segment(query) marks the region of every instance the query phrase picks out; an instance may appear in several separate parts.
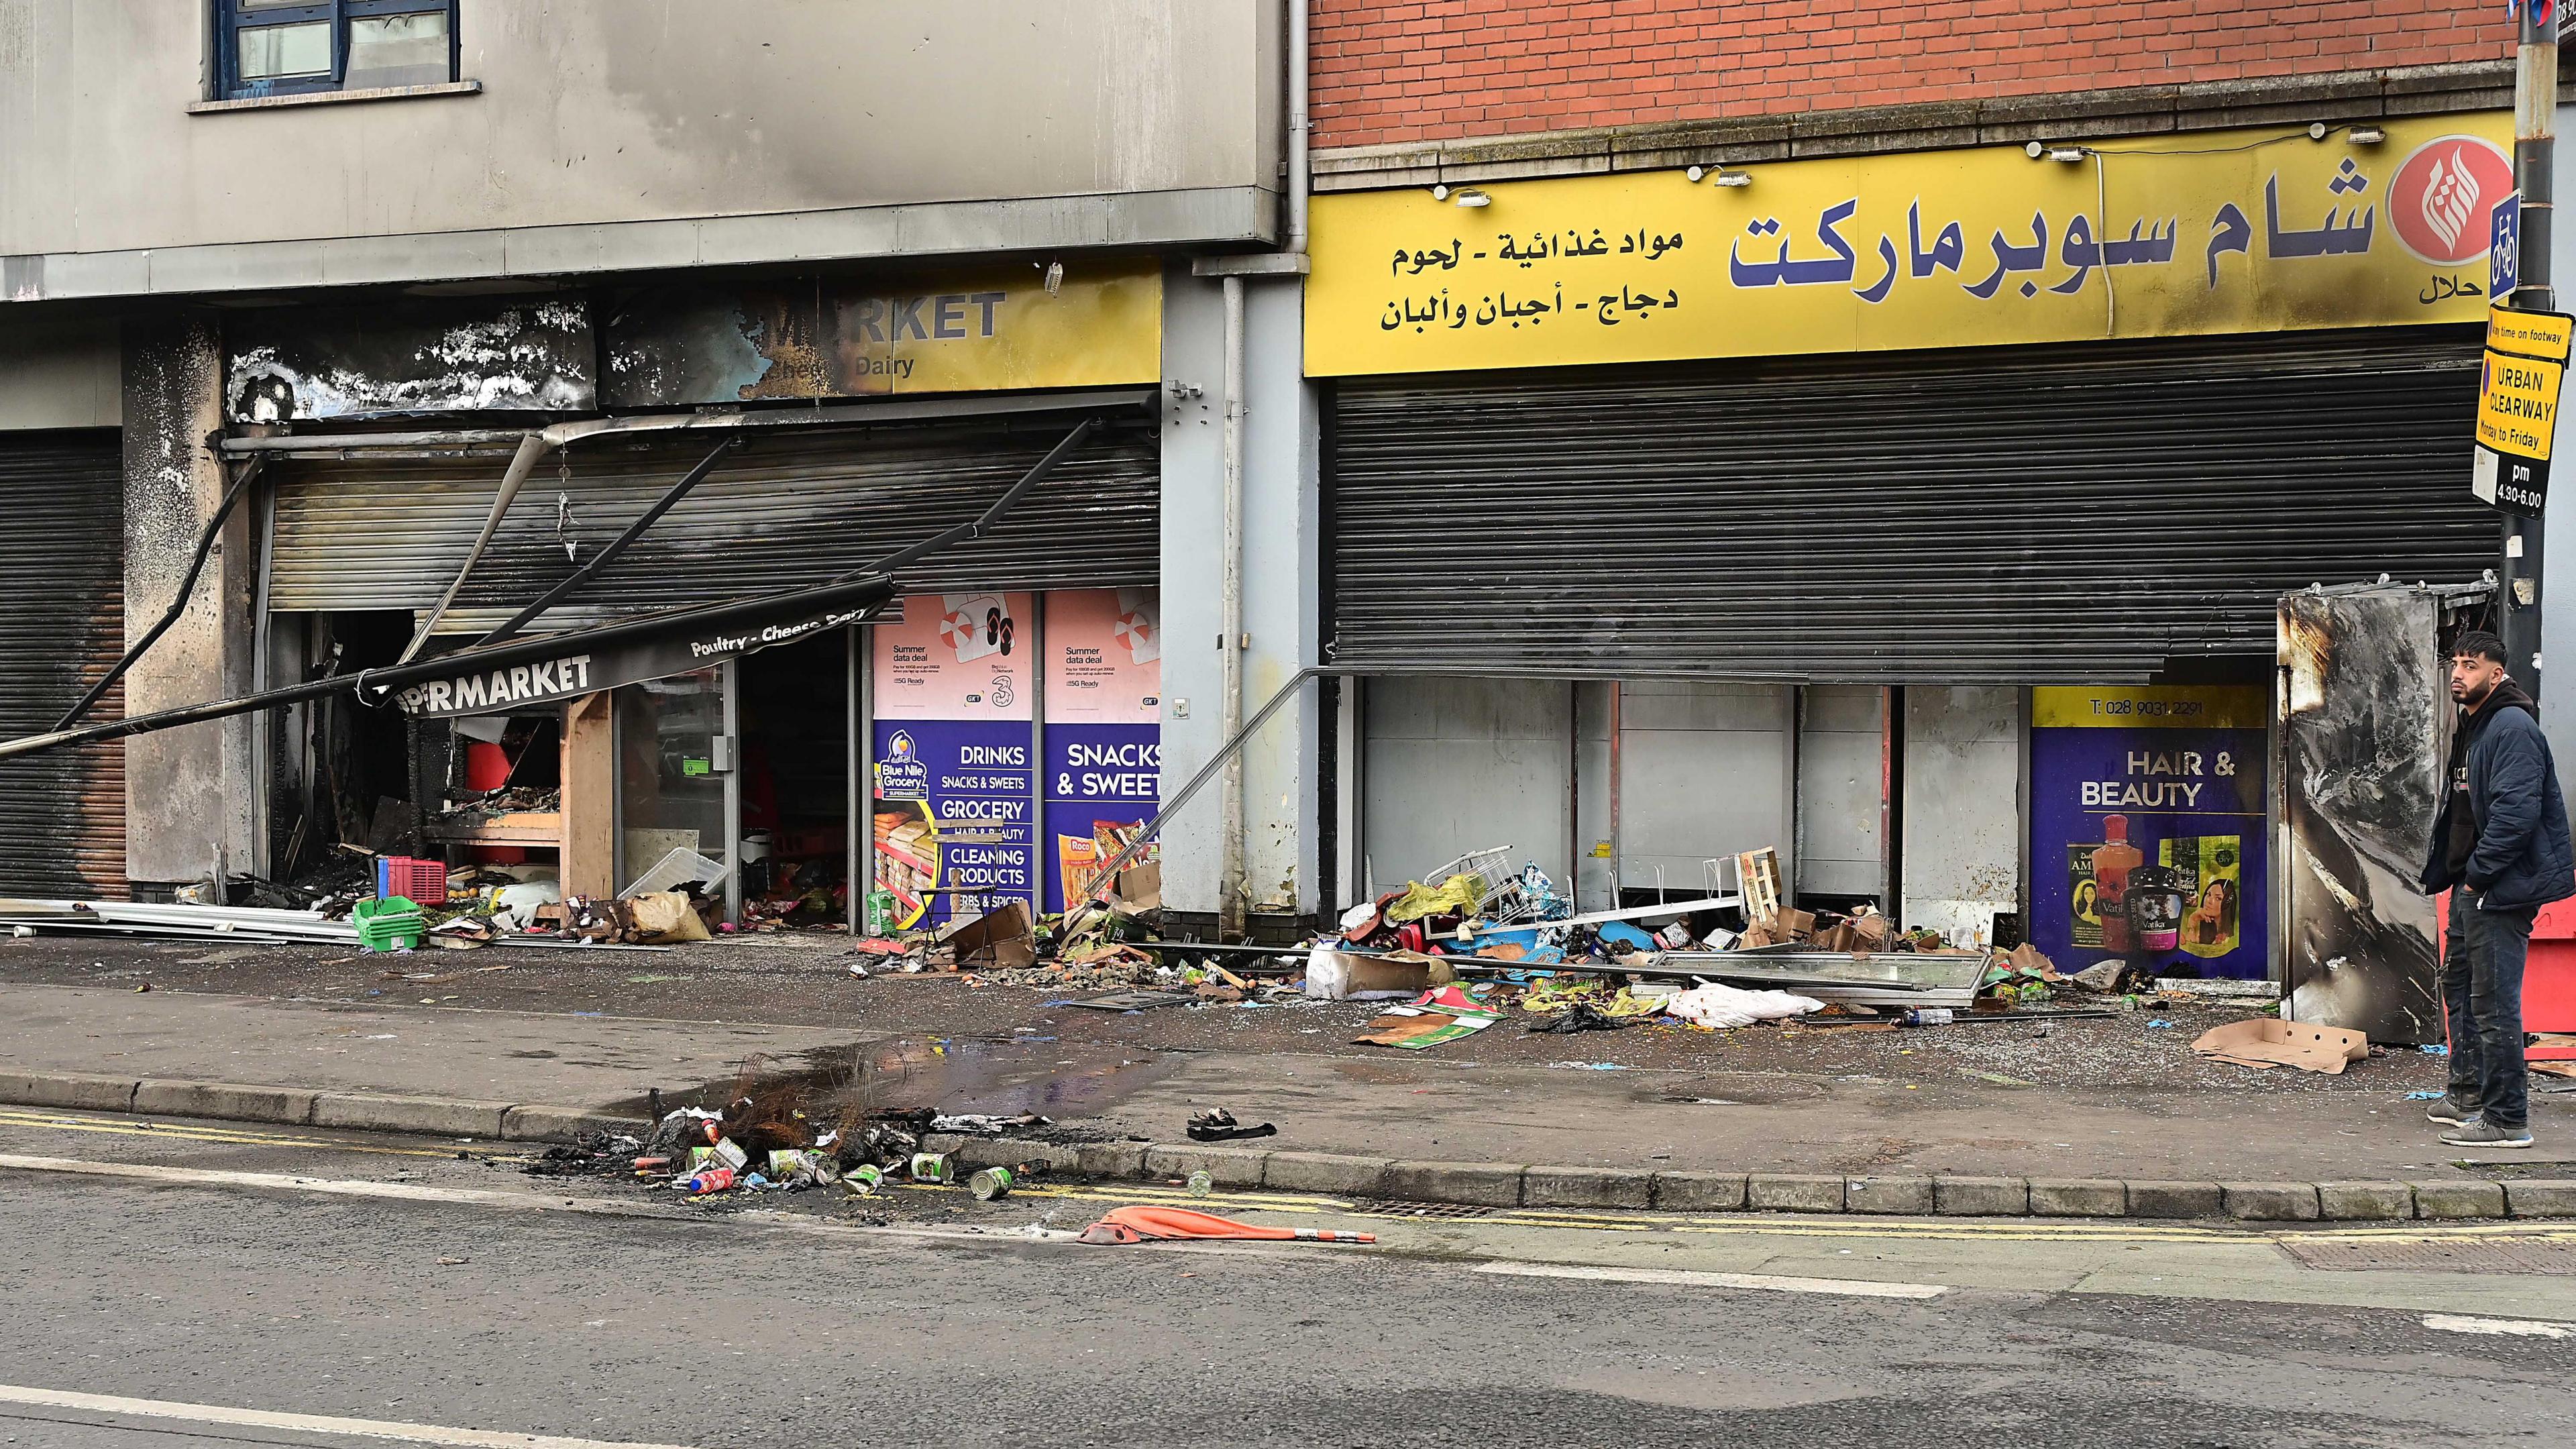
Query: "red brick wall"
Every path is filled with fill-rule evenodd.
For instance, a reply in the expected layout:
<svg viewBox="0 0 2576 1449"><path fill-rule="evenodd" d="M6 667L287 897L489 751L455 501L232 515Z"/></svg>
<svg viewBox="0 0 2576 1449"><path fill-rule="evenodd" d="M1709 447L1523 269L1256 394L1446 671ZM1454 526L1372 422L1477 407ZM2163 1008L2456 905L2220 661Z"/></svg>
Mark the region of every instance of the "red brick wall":
<svg viewBox="0 0 2576 1449"><path fill-rule="evenodd" d="M1553 130L2064 91L2511 58L2511 25L2497 0L2325 0L2303 6L2248 0L2118 0L2096 5L2043 5L2031 0L1923 0L1907 5L1838 0L1313 0L1313 121L1319 146L1501 136Z"/></svg>

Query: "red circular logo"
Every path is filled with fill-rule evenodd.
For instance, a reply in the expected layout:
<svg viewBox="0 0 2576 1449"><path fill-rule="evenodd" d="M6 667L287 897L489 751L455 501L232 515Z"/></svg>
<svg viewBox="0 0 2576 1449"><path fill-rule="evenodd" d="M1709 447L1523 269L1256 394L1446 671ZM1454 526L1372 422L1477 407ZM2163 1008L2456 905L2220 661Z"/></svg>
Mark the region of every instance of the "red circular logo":
<svg viewBox="0 0 2576 1449"><path fill-rule="evenodd" d="M2514 189L2512 162L2500 148L2479 137L2451 134L2418 146L2400 165L2386 195L2386 214L2401 243L2420 260L2439 266L2458 266L2483 256L2489 250L2492 209Z"/></svg>

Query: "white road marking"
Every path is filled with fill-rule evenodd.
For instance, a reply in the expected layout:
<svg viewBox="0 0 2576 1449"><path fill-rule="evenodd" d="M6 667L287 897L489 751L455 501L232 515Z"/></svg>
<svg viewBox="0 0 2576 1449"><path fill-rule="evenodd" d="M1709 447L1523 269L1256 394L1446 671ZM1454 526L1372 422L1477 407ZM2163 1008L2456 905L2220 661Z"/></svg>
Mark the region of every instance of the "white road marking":
<svg viewBox="0 0 2576 1449"><path fill-rule="evenodd" d="M1743 1289L1811 1294L1928 1300L1949 1291L1945 1285L1793 1277L1689 1270L1645 1269L1503 1261L1478 1264L1472 1271L1485 1274Z"/></svg>
<svg viewBox="0 0 2576 1449"><path fill-rule="evenodd" d="M2422 1325L2431 1330L2490 1336L2517 1336L2562 1339L2576 1338L2576 1325L2538 1320L2501 1319L2434 1313L2423 1316Z"/></svg>
<svg viewBox="0 0 2576 1449"><path fill-rule="evenodd" d="M85 1411L109 1415L368 1438L440 1446L463 1446L467 1449L684 1449L688 1446L611 1441L282 1412L0 1385L0 1403Z"/></svg>

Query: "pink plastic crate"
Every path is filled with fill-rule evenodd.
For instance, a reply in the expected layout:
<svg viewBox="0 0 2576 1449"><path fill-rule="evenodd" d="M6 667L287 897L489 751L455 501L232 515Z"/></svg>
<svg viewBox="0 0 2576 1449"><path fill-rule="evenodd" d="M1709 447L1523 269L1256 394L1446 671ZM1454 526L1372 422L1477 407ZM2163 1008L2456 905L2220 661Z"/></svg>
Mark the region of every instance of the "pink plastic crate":
<svg viewBox="0 0 2576 1449"><path fill-rule="evenodd" d="M417 858L385 856L377 859L377 894L381 897L402 896L419 905L435 906L444 904L447 898L447 866L443 861Z"/></svg>

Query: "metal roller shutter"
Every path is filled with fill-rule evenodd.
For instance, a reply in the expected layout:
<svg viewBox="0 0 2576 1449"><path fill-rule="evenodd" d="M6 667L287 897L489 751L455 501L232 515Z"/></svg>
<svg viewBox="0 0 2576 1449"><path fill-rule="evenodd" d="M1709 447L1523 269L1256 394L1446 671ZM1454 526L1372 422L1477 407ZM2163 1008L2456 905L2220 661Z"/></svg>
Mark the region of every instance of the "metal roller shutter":
<svg viewBox="0 0 2576 1449"><path fill-rule="evenodd" d="M119 436L111 430L0 435L0 506L10 525L0 536L0 578L8 582L8 606L0 609L0 738L49 731L64 710L112 666L123 648L122 471ZM0 894L41 897L123 896L125 790L122 745L112 742L0 762ZM113 719L124 712L121 684L92 706L91 719Z"/></svg>
<svg viewBox="0 0 2576 1449"><path fill-rule="evenodd" d="M1329 560L1337 664L1566 677L1690 676L1862 683L2107 682L2142 679L2177 655L2270 653L2277 595L2322 580L2472 581L2496 560L2497 518L2467 494L2468 451L2479 355L2475 335L2430 329L1678 366L1351 381L1339 387L1332 415Z"/></svg>
<svg viewBox="0 0 2576 1449"><path fill-rule="evenodd" d="M650 608L709 602L818 582L976 515L1042 457L1072 425L1064 422L782 431L750 435L690 495L545 624L552 627ZM271 600L277 610L421 610L432 606L459 569L497 494L507 451L455 457L292 461L278 469ZM1159 575L1159 439L1145 426L1116 426L1087 440L985 538L921 562L901 581L912 591L1103 586L1151 581ZM706 454L715 438L582 441L537 468L460 598L448 628L488 628L575 569L562 542L568 533L586 560Z"/></svg>

